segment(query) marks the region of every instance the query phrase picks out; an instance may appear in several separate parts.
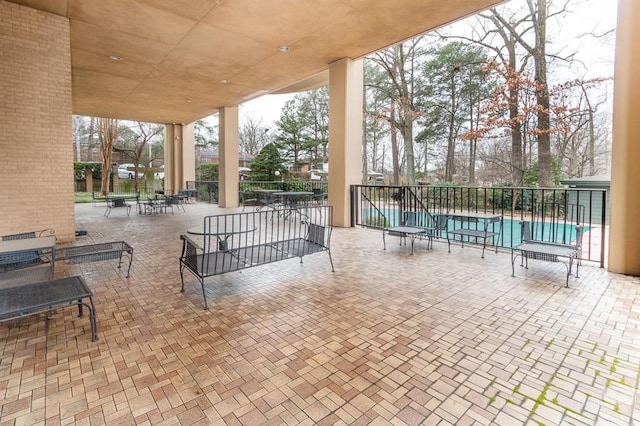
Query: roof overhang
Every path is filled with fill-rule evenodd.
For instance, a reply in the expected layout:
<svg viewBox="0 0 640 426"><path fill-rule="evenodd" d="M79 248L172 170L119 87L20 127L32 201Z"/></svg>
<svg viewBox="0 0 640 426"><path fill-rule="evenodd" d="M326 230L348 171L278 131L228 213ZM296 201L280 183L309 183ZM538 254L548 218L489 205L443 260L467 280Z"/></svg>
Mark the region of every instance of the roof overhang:
<svg viewBox="0 0 640 426"><path fill-rule="evenodd" d="M319 0L315 1L281 0L8 0L13 2L68 18L70 22L73 96L73 110L75 114L164 123L188 123L217 112L222 107L233 106L268 93L287 93L315 88L327 84L329 64L343 58L355 59L501 3L503 0Z"/></svg>

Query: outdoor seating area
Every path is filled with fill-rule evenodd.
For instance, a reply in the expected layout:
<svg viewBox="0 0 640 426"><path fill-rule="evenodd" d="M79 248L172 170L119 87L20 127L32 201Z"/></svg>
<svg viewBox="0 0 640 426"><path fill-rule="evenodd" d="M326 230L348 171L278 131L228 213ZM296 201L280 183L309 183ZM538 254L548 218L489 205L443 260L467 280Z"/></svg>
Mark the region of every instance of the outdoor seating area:
<svg viewBox="0 0 640 426"><path fill-rule="evenodd" d="M584 227L579 225L575 226L576 232L576 238L574 242L570 243L558 243L535 240L530 237L536 233L529 231L532 225L526 221L522 223L525 236L522 243L513 247L511 251L512 276L515 276L515 262L518 256L521 258L521 265L528 269L528 263L529 259L533 259L551 262L560 262L564 264L566 268L566 287L569 287L569 279L573 270L573 264L576 263L576 269L575 277L579 279L579 273L580 261L582 250L582 236Z"/></svg>
<svg viewBox="0 0 640 426"><path fill-rule="evenodd" d="M54 230L46 229L2 236L0 243L0 323L21 320L25 317L45 314L45 330L58 308L74 305L78 305L79 317L83 317L83 307L88 308L92 341L98 340L95 308L93 302L93 294L81 276L68 276L58 274L63 278L54 279L56 262L62 261L73 264L114 259L119 259L118 268L121 268L123 256L130 259L126 277L129 277L133 255L133 248L124 241L58 247Z"/></svg>
<svg viewBox="0 0 640 426"><path fill-rule="evenodd" d="M334 270L330 247L332 227L332 210L330 206L297 207L292 210L277 212L266 211L250 213L236 213L222 214L204 217L202 225L186 230L192 236L184 235L179 236L183 243L180 261L181 292L185 291L185 271L191 272L200 282L204 300L205 309L208 309L205 285L205 278L211 277L269 263L287 260L296 257L302 262L303 256L324 252L328 254L332 273ZM201 236L199 243L195 241L193 235Z"/></svg>
<svg viewBox="0 0 640 426"><path fill-rule="evenodd" d="M492 253L490 262L480 257L482 247L474 244L449 255L444 239L433 239L433 250L416 243L413 256L406 248L390 244L380 250L380 230L360 228L333 228L330 244L336 272L331 272L326 256L306 256L302 265L297 257L211 277L204 286L210 310L203 311L200 285L186 285L182 294L178 262L182 253L180 235L203 224L203 217L242 212L203 203L191 204L184 214L166 215L161 222L152 215L104 216L104 205L76 204L76 229L87 230L77 245L97 244L107 241L127 241L137 253L129 279L110 262L56 263L54 279L81 276L93 297L98 340L91 341L92 323L75 309L58 309L49 321L42 321L44 313L0 323L0 412L2 423L29 424L432 424L632 424L640 422L638 306L640 302L640 278L610 273L591 261L581 265L579 277L567 289L558 278L566 271L560 263L531 262L511 277L511 255L507 249Z"/></svg>

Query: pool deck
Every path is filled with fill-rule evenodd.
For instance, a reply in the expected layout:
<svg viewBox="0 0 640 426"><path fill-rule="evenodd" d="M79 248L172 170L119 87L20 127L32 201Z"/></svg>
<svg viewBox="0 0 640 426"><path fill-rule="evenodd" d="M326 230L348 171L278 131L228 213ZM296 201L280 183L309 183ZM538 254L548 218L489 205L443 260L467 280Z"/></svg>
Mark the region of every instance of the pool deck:
<svg viewBox="0 0 640 426"><path fill-rule="evenodd" d="M130 279L111 262L56 266L56 275L82 274L94 294L100 340L92 342L87 319L76 319L71 308L56 312L47 329L43 315L0 324L0 425L125 425L261 425L410 425L427 424L450 425L559 425L640 424L640 278L609 273L593 264L582 265L580 279L572 277L565 289L563 265L533 261L512 278L509 252L487 252L482 260L476 247L453 245L450 255L441 241L428 251L425 241L416 241L414 255L395 238L389 238L383 251L381 231L335 228L332 241L333 274L326 254L270 264L206 280L210 311L203 310L201 289L195 279L186 276L186 293L180 293L178 262L181 246L178 235L201 223L203 215L230 212L208 204L190 204L174 214L142 215L114 211L109 218L103 218L104 207L88 204L76 206L76 228L89 231L77 244L124 240L135 248Z"/></svg>

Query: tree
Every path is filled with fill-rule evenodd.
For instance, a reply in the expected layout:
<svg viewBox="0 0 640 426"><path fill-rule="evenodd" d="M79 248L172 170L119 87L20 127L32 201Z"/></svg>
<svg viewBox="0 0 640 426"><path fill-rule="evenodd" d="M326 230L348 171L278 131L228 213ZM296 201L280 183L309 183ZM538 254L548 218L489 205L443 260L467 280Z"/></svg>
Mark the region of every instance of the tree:
<svg viewBox="0 0 640 426"><path fill-rule="evenodd" d="M96 126L94 117L90 117L75 115L72 118L72 126L74 145L74 161L81 161L85 160L90 162L93 161L93 150L95 146ZM82 157L83 147L86 143L87 149L87 154L86 159Z"/></svg>
<svg viewBox="0 0 640 426"><path fill-rule="evenodd" d="M195 143L196 147L205 148L209 148L217 146L219 142L216 137L217 124L212 124L205 119L201 119L194 122L194 135Z"/></svg>
<svg viewBox="0 0 640 426"><path fill-rule="evenodd" d="M306 140L305 146L310 152L310 163L325 163L328 159L328 138L329 128L328 124L329 114L329 96L328 89L326 86L318 89L308 91L302 94L301 99L301 117L304 121Z"/></svg>
<svg viewBox="0 0 640 426"><path fill-rule="evenodd" d="M196 166L196 172L197 180L202 182L205 181L214 181L212 182L218 181L219 175L219 165L210 163L202 163Z"/></svg>
<svg viewBox="0 0 640 426"><path fill-rule="evenodd" d="M406 173L409 184L415 184L415 163L413 126L420 113L415 103L417 93L422 82L420 74L416 74L417 69L416 65L424 54L423 50L422 37L418 37L400 44L371 55L369 59L375 63L389 80L376 79L365 84L377 89L389 99L390 105L388 112L387 119L391 123L392 139L394 136L393 129L398 129L403 139L404 159L406 163ZM394 183L398 183L397 178L400 160L394 162ZM397 147L392 143L392 151L397 153Z"/></svg>
<svg viewBox="0 0 640 426"><path fill-rule="evenodd" d="M592 92L604 83L608 79L597 78L588 80L576 79L553 87L550 91L551 99L553 148L565 174L570 177L580 177L586 174L595 175L598 171L596 165L597 161L596 146L602 137L598 138L596 130L595 115L599 108L607 99L606 93L602 94L600 98L595 97Z"/></svg>
<svg viewBox="0 0 640 426"><path fill-rule="evenodd" d="M296 95L293 99L287 101L282 109L280 118L276 123L279 132L275 138L278 149L282 150L285 159L291 162L294 170L298 170L302 155L305 151L306 144L305 127L306 124L301 110L302 102L300 96ZM253 176L256 176L254 171Z"/></svg>
<svg viewBox="0 0 640 426"><path fill-rule="evenodd" d="M239 145L240 151L249 154L253 156L257 155L260 151L269 141L268 134L270 128L263 125L262 118L256 116L252 114L246 117L240 129L239 138Z"/></svg>
<svg viewBox="0 0 640 426"><path fill-rule="evenodd" d="M273 181L278 179L276 172L281 175L285 173L286 169L283 165L283 161L278 149L274 143L269 143L263 147L263 148L249 165L252 171L252 179L258 181Z"/></svg>
<svg viewBox="0 0 640 426"><path fill-rule="evenodd" d="M152 158L150 158L147 146L154 141L161 141L163 133L163 126L151 123L136 122L131 125L123 124L118 132L119 137L113 147L114 152L120 152L134 164L134 188L137 193L139 188L138 169L144 157L148 158L148 164L150 167Z"/></svg>
<svg viewBox="0 0 640 426"><path fill-rule="evenodd" d="M117 124L117 120L106 118L98 118L97 122L99 143L102 163L101 193L104 197L109 194L109 180L112 161L112 156L113 146L117 137L117 132L118 128Z"/></svg>
<svg viewBox="0 0 640 426"><path fill-rule="evenodd" d="M299 170L302 164L324 163L328 157L328 91L326 87L317 89L308 91L297 94L285 104L281 111L280 119L276 123L278 133L275 137L275 142L285 158L290 162L295 170Z"/></svg>
<svg viewBox="0 0 640 426"><path fill-rule="evenodd" d="M376 88L365 84L364 93L364 108L363 155L363 167L362 174L363 184L367 184L367 171L370 169L376 171L383 172L384 168L385 152L383 143L385 138L389 135L389 122L386 117L385 112L386 106L385 102L386 100ZM375 73L372 63L366 59L364 65L365 81L373 81L374 76L370 74Z"/></svg>
<svg viewBox="0 0 640 426"><path fill-rule="evenodd" d="M547 37L547 22L550 15L547 0L526 0L528 14L516 23L512 20L507 20L495 9L491 9L492 16L510 35L521 46L526 50L533 60L534 64L534 76L536 83L537 115L537 124L536 128L539 171L540 175L539 182L541 186L551 186L552 182L550 128L551 124L550 117L550 109L549 90L547 70L547 55L546 51ZM528 41L523 34L533 31L533 42ZM530 27L523 29L519 28L520 23ZM564 12L563 8L561 11L556 13Z"/></svg>
<svg viewBox="0 0 640 426"><path fill-rule="evenodd" d="M426 62L424 67L426 80L429 81L428 90L422 91L422 102L425 109L424 116L438 117L440 121L446 123L446 147L445 174L444 179L449 182L453 181L456 174L456 158L457 142L463 134L469 143L469 179L472 183L475 179L476 144L480 135L477 131L480 115L480 103L488 96L490 84L487 79L487 73L484 66L489 60L482 48L457 41L430 50L431 59Z"/></svg>

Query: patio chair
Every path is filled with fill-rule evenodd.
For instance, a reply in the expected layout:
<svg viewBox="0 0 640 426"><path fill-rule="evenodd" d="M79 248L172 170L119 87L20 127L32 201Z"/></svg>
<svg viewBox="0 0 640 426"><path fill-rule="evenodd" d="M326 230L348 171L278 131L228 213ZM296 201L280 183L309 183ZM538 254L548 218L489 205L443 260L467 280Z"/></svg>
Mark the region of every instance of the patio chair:
<svg viewBox="0 0 640 426"><path fill-rule="evenodd" d="M122 207L126 208L126 213L129 217L132 206L127 202L125 197L107 197L106 202L106 209L104 213L104 217L109 217L110 213L113 208L118 208Z"/></svg>
<svg viewBox="0 0 640 426"><path fill-rule="evenodd" d="M450 251L450 242L447 230L450 216L443 214L437 214L433 215L427 211L409 211L404 212L402 224L405 226L421 228L427 231L422 236L426 237L428 241L428 249L433 249L433 238L445 237L447 240L449 253Z"/></svg>
<svg viewBox="0 0 640 426"><path fill-rule="evenodd" d="M258 204L259 200L257 193L253 191L240 191L240 204L242 207L242 211L244 211L246 206L248 205L252 206Z"/></svg>
<svg viewBox="0 0 640 426"><path fill-rule="evenodd" d="M313 201L314 203L319 205L323 204L326 197L326 193L320 188L312 188L313 196Z"/></svg>
<svg viewBox="0 0 640 426"><path fill-rule="evenodd" d="M166 207L172 208L171 209L173 215L173 206L176 206L177 210L182 209L184 213L185 211L184 205L181 198L181 197L173 195L166 195L165 198Z"/></svg>
<svg viewBox="0 0 640 426"><path fill-rule="evenodd" d="M174 213L173 208L173 204L167 200L167 196L159 195L153 198L148 198L146 202L142 204L144 208L144 213L156 215L160 212L166 214L169 207L173 216Z"/></svg>

